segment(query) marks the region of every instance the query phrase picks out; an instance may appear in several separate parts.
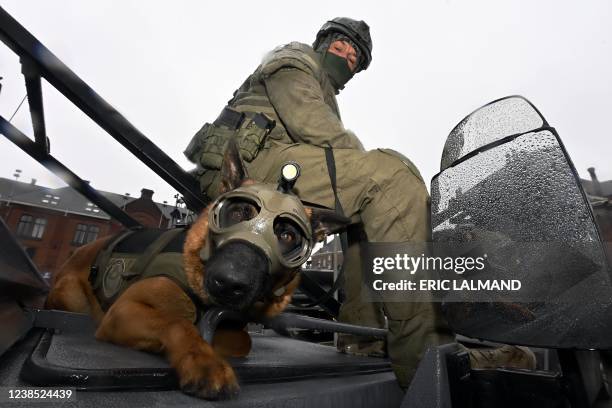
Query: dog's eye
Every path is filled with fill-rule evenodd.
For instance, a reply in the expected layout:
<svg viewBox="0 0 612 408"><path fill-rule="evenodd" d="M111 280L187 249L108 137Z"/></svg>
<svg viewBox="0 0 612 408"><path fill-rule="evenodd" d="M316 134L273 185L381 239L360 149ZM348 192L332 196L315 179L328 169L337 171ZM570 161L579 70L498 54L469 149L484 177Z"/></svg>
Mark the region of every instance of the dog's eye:
<svg viewBox="0 0 612 408"><path fill-rule="evenodd" d="M240 222L244 217L244 212L239 208L235 208L231 210L230 215L230 220L233 222Z"/></svg>
<svg viewBox="0 0 612 408"><path fill-rule="evenodd" d="M248 205L231 205L228 209L228 221L230 222L230 226L242 221L245 221L253 218L256 214L256 210Z"/></svg>
<svg viewBox="0 0 612 408"><path fill-rule="evenodd" d="M244 221L249 220L257 216L259 209L254 203L244 200L233 200L225 203L221 209L220 216L220 226L223 228L227 228Z"/></svg>
<svg viewBox="0 0 612 408"><path fill-rule="evenodd" d="M295 233L292 231L283 231L282 233L281 231L280 238L281 240L287 243L292 243L296 238Z"/></svg>
<svg viewBox="0 0 612 408"><path fill-rule="evenodd" d="M292 256L293 254L302 250L304 242L303 234L301 233L299 228L292 220L281 218L274 221L274 232L278 239L279 247L283 256L288 257Z"/></svg>

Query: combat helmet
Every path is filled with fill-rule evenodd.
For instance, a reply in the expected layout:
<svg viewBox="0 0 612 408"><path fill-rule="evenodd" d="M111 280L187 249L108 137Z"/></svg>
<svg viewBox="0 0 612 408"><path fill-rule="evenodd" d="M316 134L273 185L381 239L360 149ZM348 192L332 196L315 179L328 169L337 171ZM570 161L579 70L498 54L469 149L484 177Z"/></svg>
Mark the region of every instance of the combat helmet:
<svg viewBox="0 0 612 408"><path fill-rule="evenodd" d="M370 35L369 26L362 20L358 21L347 17L337 17L325 23L318 32L314 43L313 48L317 49L322 40L326 38L331 33L337 32L345 35L359 47L362 57L358 67L358 71L365 70L369 66L372 59L372 41Z"/></svg>

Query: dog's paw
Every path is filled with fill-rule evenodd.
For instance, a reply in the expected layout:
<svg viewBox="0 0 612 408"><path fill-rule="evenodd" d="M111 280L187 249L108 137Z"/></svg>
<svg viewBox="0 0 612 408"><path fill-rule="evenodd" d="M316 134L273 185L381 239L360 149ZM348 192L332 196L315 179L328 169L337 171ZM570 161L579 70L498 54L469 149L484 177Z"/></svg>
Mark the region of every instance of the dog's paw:
<svg viewBox="0 0 612 408"><path fill-rule="evenodd" d="M237 395L239 391L239 386L234 372L231 366L225 361L219 357L200 354L188 354L181 360L177 369L179 376L181 389L185 393L209 400L215 400L228 399Z"/></svg>

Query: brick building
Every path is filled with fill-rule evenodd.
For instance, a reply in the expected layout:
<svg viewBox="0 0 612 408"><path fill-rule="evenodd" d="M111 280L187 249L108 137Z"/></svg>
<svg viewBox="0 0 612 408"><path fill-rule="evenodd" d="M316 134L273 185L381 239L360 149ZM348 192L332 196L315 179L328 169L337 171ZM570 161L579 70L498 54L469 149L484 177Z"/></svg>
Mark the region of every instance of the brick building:
<svg viewBox="0 0 612 408"><path fill-rule="evenodd" d="M65 260L80 246L120 230L123 227L86 198L69 187L65 187L54 189L38 185L34 182L24 183L0 177L0 215L43 274L47 273L54 274ZM187 211L168 204L153 202L153 190L143 189L139 198L113 193L100 191L101 194L122 208L135 219L147 227L164 228L171 228L177 220L187 215Z"/></svg>

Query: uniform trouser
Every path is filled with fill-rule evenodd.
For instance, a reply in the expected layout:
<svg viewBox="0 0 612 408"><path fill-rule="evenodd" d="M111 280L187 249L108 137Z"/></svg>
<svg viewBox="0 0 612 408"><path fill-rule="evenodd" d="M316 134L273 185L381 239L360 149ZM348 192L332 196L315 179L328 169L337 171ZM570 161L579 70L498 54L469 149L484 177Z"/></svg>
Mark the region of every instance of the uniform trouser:
<svg viewBox="0 0 612 408"><path fill-rule="evenodd" d="M347 229L348 245L343 260L345 278L343 284L343 298L338 318L342 322L378 328L386 328L386 322L381 302L365 301L362 293L363 285L361 254L362 245L367 239L361 225L352 225ZM385 353L384 344L376 339L368 337L340 334L338 338L338 348L345 351L346 346L353 344L357 345L357 352L364 345L369 352L380 353Z"/></svg>
<svg viewBox="0 0 612 408"><path fill-rule="evenodd" d="M424 183L411 163L406 159L385 151L375 150L366 152L350 149L334 149L338 195L346 216L362 224L369 242L425 242L429 236L429 197ZM361 273L358 257L351 256L347 267L346 286L347 302L342 314L349 322L370 325L380 324L380 312L381 306L387 319L388 329L388 351L393 368L402 387L407 388L419 361L428 346L451 341L436 304L422 302L385 302L378 304L362 302L360 294ZM296 161L301 167L301 175L296 184L295 190L303 201L334 209L334 198L323 148L305 144L284 144L272 142L270 146L262 150L252 162L246 164L249 177L259 181L274 183L278 181L281 165L288 160ZM202 186L210 197L216 197L218 186L218 171L202 175Z"/></svg>

